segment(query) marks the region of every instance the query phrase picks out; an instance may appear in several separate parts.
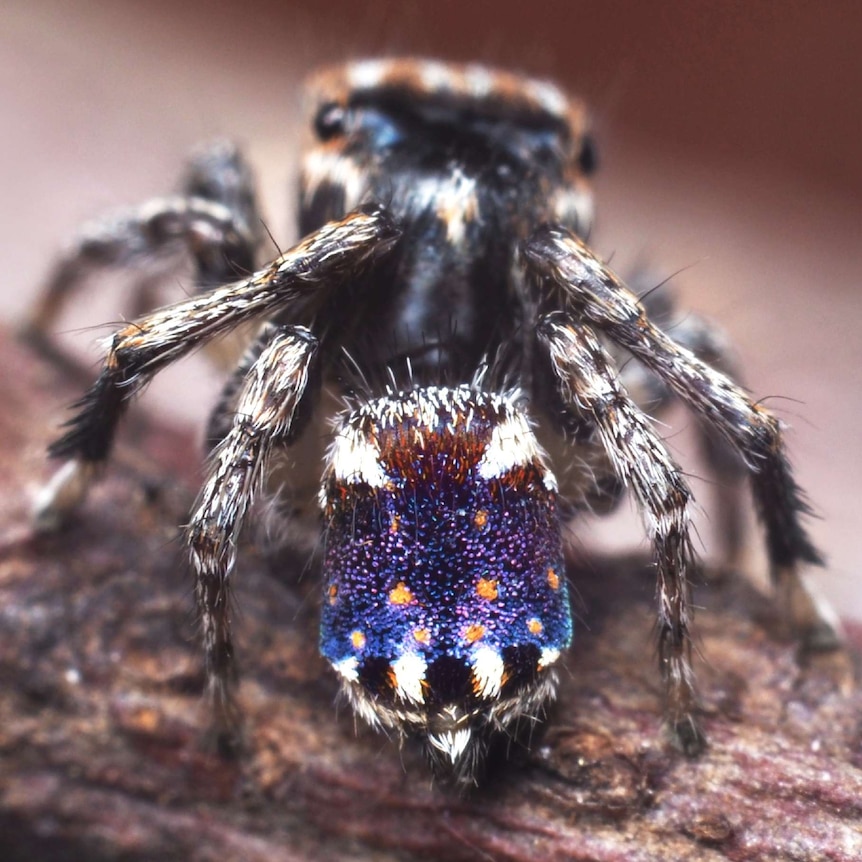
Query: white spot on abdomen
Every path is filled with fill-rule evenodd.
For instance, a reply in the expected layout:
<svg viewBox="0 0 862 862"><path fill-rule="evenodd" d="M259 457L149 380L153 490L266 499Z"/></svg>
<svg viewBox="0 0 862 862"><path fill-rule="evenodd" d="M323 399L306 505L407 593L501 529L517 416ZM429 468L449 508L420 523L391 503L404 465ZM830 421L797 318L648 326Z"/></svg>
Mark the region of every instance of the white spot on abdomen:
<svg viewBox="0 0 862 862"><path fill-rule="evenodd" d="M427 667L425 659L417 653L407 652L393 663L392 667L395 677L397 693L404 699L419 704L425 703L422 687Z"/></svg>

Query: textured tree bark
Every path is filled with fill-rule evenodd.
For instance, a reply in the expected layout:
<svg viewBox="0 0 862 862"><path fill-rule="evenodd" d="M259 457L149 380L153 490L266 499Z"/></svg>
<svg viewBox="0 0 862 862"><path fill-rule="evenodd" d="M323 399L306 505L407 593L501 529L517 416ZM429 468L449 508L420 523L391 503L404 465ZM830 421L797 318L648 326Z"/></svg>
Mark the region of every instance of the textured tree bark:
<svg viewBox="0 0 862 862"><path fill-rule="evenodd" d="M552 720L530 755L495 767L485 786L466 800L433 786L419 752L358 728L347 710L333 707L337 683L317 653L318 586L302 560L269 560L250 544L241 549L236 582L236 623L243 676L241 698L247 719L242 756L227 762L206 749L200 654L195 643L191 587L176 532L193 498L200 462L195 435L161 425L136 409L112 465L75 524L56 536L34 536L29 528L27 491L48 472L42 454L62 406L77 394L52 368L5 335L0 344L0 483L0 857L4 860L288 860L351 859L636 860L862 860L862 698L855 684L862 631L850 625L851 649L798 663L793 645L781 639L771 603L738 577L707 581L695 590L697 667L710 746L704 757L689 762L667 745L660 730L660 688L653 644L653 578L644 559L573 560L569 574L578 596L580 623Z"/></svg>

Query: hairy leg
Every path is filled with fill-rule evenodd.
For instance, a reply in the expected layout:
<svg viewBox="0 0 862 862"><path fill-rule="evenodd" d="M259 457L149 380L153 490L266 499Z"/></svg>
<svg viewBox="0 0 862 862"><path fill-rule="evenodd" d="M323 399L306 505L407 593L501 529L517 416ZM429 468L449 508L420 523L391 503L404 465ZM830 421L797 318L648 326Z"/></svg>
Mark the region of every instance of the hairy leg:
<svg viewBox="0 0 862 862"><path fill-rule="evenodd" d="M50 446L50 456L68 460L37 501L36 522L43 530L57 526L83 498L99 466L108 458L118 422L132 397L163 367L219 336L231 332L244 323L263 320L289 310L296 322L307 322L328 291L356 275L357 269L372 259L387 252L399 234L389 214L380 207L372 206L353 212L340 221L331 222L250 277L161 309L120 330L113 338L99 378L76 407L76 413L67 424L68 432Z"/></svg>
<svg viewBox="0 0 862 862"><path fill-rule="evenodd" d="M720 560L724 571L741 571L745 557L746 523L747 508L742 504L742 481L746 475L745 463L738 453L712 425L701 417L696 417L697 442L709 472L713 502L709 509L719 547ZM679 314L668 291L662 288L648 291L641 301L649 317L680 346L688 349L700 360L739 383L741 375L731 343L721 329L711 321L693 313ZM620 380L639 406L652 415L658 414L676 399L673 389L625 350L614 356L620 371Z"/></svg>
<svg viewBox="0 0 862 862"><path fill-rule="evenodd" d="M556 287L579 318L600 330L640 360L740 454L749 470L755 502L766 531L772 578L788 620L807 646L818 648L835 646L841 638L834 618L804 584L801 569L804 564L822 564L822 559L801 521L811 511L793 476L777 419L755 402L739 386L670 338L650 321L638 299L602 261L598 259L580 239L563 228L548 226L539 229L525 244L523 252L530 270Z"/></svg>
<svg viewBox="0 0 862 862"><path fill-rule="evenodd" d="M557 313L546 317L539 323L538 336L548 352L564 401L592 420L599 439L616 474L633 492L639 504L654 548L657 574L659 655L666 700L666 717L675 741L686 753L695 754L703 748L704 738L695 717L696 695L690 659L689 625L690 621L688 576L693 564L689 527L691 494L680 472L648 420L622 387L610 359L589 327L578 324L565 314Z"/></svg>
<svg viewBox="0 0 862 862"><path fill-rule="evenodd" d="M310 367L317 348L317 341L306 328L287 326L271 334L268 342L248 369L238 395L231 428L212 453L206 481L194 507L186 537L196 581L196 591L205 652L208 695L213 705L217 736L224 745L231 745L238 725L238 714L233 701L235 674L230 624L230 578L234 567L237 544L246 512L262 482L273 447L289 445L296 433L295 416L308 384Z"/></svg>

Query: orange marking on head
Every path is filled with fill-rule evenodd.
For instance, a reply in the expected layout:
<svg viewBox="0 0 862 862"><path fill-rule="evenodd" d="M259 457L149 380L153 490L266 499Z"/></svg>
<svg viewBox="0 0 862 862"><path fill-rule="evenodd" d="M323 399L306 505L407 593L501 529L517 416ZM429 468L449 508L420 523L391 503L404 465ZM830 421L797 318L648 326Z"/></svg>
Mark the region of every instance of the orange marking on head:
<svg viewBox="0 0 862 862"><path fill-rule="evenodd" d="M469 626L464 635L465 640L471 644L477 641L483 637L485 633L485 627L480 624L474 624Z"/></svg>
<svg viewBox="0 0 862 862"><path fill-rule="evenodd" d="M359 650L365 646L366 642L366 637L362 631L354 630L351 634L351 641L354 649Z"/></svg>
<svg viewBox="0 0 862 862"><path fill-rule="evenodd" d="M428 644L430 641L430 630L426 628L418 628L413 631L413 636L415 640L419 643L424 644Z"/></svg>
<svg viewBox="0 0 862 862"><path fill-rule="evenodd" d="M400 528L401 516L397 514L393 514L390 520L389 529L390 534L397 534Z"/></svg>
<svg viewBox="0 0 862 862"><path fill-rule="evenodd" d="M547 573L547 580L550 587L554 590L558 590L560 585L560 579L556 571L552 568L548 568Z"/></svg>
<svg viewBox="0 0 862 862"><path fill-rule="evenodd" d="M536 635L540 634L543 630L543 625L539 619L532 618L527 621L527 625L528 629L532 634Z"/></svg>
<svg viewBox="0 0 862 862"><path fill-rule="evenodd" d="M482 529L487 525L489 517L488 511L484 509L478 509L473 517L473 525L478 529Z"/></svg>
<svg viewBox="0 0 862 862"><path fill-rule="evenodd" d="M329 587L328 596L330 604L335 604L337 599L338 591L338 587L334 584Z"/></svg>
<svg viewBox="0 0 862 862"><path fill-rule="evenodd" d="M414 597L411 591L403 581L397 583L395 587L389 592L389 600L391 604L398 605L407 605L414 601Z"/></svg>
<svg viewBox="0 0 862 862"><path fill-rule="evenodd" d="M476 587L476 591L480 598L488 600L496 600L498 597L497 580L495 579L480 578Z"/></svg>

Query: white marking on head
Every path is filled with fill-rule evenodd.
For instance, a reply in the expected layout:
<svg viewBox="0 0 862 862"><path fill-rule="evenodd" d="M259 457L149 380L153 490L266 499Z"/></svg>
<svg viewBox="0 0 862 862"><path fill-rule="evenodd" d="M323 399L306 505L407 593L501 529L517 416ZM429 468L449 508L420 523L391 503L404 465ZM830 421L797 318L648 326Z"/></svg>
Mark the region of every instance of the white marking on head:
<svg viewBox="0 0 862 862"><path fill-rule="evenodd" d="M327 146L311 148L304 156L302 166L303 203L307 205L318 187L325 183L343 189L345 212L355 209L362 201L367 191L367 179L365 174L353 159L339 151Z"/></svg>
<svg viewBox="0 0 862 862"><path fill-rule="evenodd" d="M494 73L485 67L477 65L470 65L464 69L464 76L467 90L472 97L478 100L485 99L491 94L495 87L496 82Z"/></svg>
<svg viewBox="0 0 862 862"><path fill-rule="evenodd" d="M453 764L465 751L470 741L472 734L470 728L466 728L453 731L446 731L439 734L429 734L428 739L432 746L447 756Z"/></svg>
<svg viewBox="0 0 862 862"><path fill-rule="evenodd" d="M328 464L336 480L352 484L362 482L373 488L383 487L387 483L387 478L380 463L380 452L374 441L360 429L347 424L341 428L332 442L327 453Z"/></svg>
<svg viewBox="0 0 862 862"><path fill-rule="evenodd" d="M525 90L533 100L539 103L546 112L561 117L565 116L569 106L569 102L564 93L552 84L542 81L528 80L525 84Z"/></svg>
<svg viewBox="0 0 862 862"><path fill-rule="evenodd" d="M457 247L463 244L468 223L478 218L479 201L476 193L477 179L465 175L460 169L455 169L446 182L439 185L435 201L437 216L446 224L447 240Z"/></svg>
<svg viewBox="0 0 862 862"><path fill-rule="evenodd" d="M469 177L461 170L456 168L446 177L436 176L421 179L410 188L409 201L415 215L432 212L444 223L448 240L456 246L462 245L464 239L467 225L479 217L479 200L476 193L477 181L474 177Z"/></svg>
<svg viewBox="0 0 862 862"><path fill-rule="evenodd" d="M473 672L479 684L479 695L486 698L493 698L499 695L502 685L504 670L504 661L498 650L486 645L478 647L473 653L473 659L472 664Z"/></svg>
<svg viewBox="0 0 862 862"><path fill-rule="evenodd" d="M422 85L427 91L432 92L451 90L453 87L453 78L452 69L444 63L433 61L426 61L419 64L420 77Z"/></svg>
<svg viewBox="0 0 862 862"><path fill-rule="evenodd" d="M350 64L347 68L347 76L350 88L354 90L372 90L379 87L391 69L393 64L386 60L365 60Z"/></svg>
<svg viewBox="0 0 862 862"><path fill-rule="evenodd" d="M592 194L585 188L565 187L558 190L553 196L552 203L553 212L556 219L567 226L577 229L580 234L585 234L591 229L595 216L595 208Z"/></svg>
<svg viewBox="0 0 862 862"><path fill-rule="evenodd" d="M424 703L424 696L422 687L427 667L426 661L420 654L413 652L406 652L391 665L395 676L397 693L404 699L420 704Z"/></svg>

